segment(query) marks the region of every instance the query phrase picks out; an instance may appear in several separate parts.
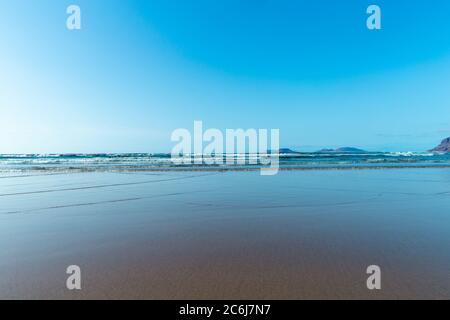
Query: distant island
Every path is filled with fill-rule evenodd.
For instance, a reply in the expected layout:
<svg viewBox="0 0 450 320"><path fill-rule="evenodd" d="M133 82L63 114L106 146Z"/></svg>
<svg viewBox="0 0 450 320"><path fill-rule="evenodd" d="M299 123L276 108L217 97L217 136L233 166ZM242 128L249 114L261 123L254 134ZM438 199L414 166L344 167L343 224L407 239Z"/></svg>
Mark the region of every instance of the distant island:
<svg viewBox="0 0 450 320"><path fill-rule="evenodd" d="M366 153L367 151L360 149L352 147L340 147L342 148L332 149L322 149L318 151L314 152L317 153ZM295 151L291 149L287 148L281 148L277 150L269 150L269 153L288 154L299 154L302 152Z"/></svg>
<svg viewBox="0 0 450 320"><path fill-rule="evenodd" d="M366 153L367 151L360 149L352 147L341 147L343 148L331 149L323 149L316 152L320 153Z"/></svg>
<svg viewBox="0 0 450 320"><path fill-rule="evenodd" d="M275 150L274 149L275 153L282 154L296 154L301 153L296 151L295 151L288 148L279 148L281 149ZM277 152L275 151L279 151Z"/></svg>
<svg viewBox="0 0 450 320"><path fill-rule="evenodd" d="M442 140L441 144L434 148L429 151L434 152L450 152L450 137L446 138L447 139Z"/></svg>
<svg viewBox="0 0 450 320"><path fill-rule="evenodd" d="M325 148L317 151L314 153L341 153L358 154L367 153L367 151L358 148L352 147L341 147L335 149L329 148ZM450 152L450 136L442 141L439 145L428 151L431 152ZM272 150L271 154L272 153L285 154L298 154L303 153L287 148L281 148L277 150Z"/></svg>

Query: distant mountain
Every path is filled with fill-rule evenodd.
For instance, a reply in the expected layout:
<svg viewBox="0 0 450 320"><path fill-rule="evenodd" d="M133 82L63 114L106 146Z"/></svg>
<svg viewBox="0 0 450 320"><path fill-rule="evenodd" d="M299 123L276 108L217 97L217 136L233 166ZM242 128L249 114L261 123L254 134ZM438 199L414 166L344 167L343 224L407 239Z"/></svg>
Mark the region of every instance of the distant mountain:
<svg viewBox="0 0 450 320"><path fill-rule="evenodd" d="M331 149L323 149L316 152L323 153L367 153L364 150L352 147L341 147L343 148Z"/></svg>
<svg viewBox="0 0 450 320"><path fill-rule="evenodd" d="M286 148L281 148L277 150L271 150L270 153L287 154L298 154L299 152L291 150L292 149Z"/></svg>
<svg viewBox="0 0 450 320"><path fill-rule="evenodd" d="M282 154L298 153L299 153L299 152L292 150L288 148L281 148L280 150L279 148L279 153Z"/></svg>
<svg viewBox="0 0 450 320"><path fill-rule="evenodd" d="M450 137L443 140L442 141L440 145L429 151L434 152L450 152Z"/></svg>

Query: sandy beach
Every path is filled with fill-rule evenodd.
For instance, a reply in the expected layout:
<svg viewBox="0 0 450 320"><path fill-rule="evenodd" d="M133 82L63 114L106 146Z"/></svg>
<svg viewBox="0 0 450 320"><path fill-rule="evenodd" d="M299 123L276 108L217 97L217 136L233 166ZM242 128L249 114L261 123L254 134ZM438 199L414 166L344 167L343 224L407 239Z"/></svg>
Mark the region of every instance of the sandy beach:
<svg viewBox="0 0 450 320"><path fill-rule="evenodd" d="M3 174L0 179L0 299L311 299L315 298L326 299L450 299L450 170L441 168L411 169L283 171L273 177L261 177L258 172L164 172L40 174ZM70 291L65 287L68 265L79 265L82 271L82 291ZM380 266L382 273L382 290L369 291L366 286L366 267L374 264Z"/></svg>

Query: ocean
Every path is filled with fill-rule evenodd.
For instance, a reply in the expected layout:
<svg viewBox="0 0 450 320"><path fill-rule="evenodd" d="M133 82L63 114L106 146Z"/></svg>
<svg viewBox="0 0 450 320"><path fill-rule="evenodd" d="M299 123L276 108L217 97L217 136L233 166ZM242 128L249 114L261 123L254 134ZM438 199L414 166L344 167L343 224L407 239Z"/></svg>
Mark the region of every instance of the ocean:
<svg viewBox="0 0 450 320"><path fill-rule="evenodd" d="M247 170L257 170L262 167L259 156L252 154L234 154L234 164L227 164L223 154L223 164L192 164L177 164L172 161L171 154L133 153L116 153L112 154L0 154L0 173L55 172L114 172L159 171L208 171ZM385 152L361 153L327 153L316 152L312 153L279 154L279 165L281 170L336 169L405 168L403 167L424 168L431 167L446 168L450 167L450 153ZM238 163L238 159L245 160L245 164ZM250 164L250 159L254 159L257 164ZM195 158L200 156L191 156Z"/></svg>

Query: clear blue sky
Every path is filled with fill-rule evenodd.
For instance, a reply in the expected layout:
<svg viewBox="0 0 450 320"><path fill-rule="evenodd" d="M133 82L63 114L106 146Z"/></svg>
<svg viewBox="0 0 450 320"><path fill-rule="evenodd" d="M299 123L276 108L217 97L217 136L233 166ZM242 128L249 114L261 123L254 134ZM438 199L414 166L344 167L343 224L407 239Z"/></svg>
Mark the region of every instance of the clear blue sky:
<svg viewBox="0 0 450 320"><path fill-rule="evenodd" d="M129 152L169 152L172 146L170 135L175 128L192 128L193 120L203 120L205 127L226 128L280 128L281 146L311 151L323 147L355 146L373 150L424 150L434 146L450 133L450 0L391 0L387 1L339 0L226 0L157 1L119 0L18 0L12 1L0 0L0 153ZM366 7L374 2L382 8L382 31L369 31L366 27ZM66 6L77 3L82 9L82 29L77 31L66 30Z"/></svg>

